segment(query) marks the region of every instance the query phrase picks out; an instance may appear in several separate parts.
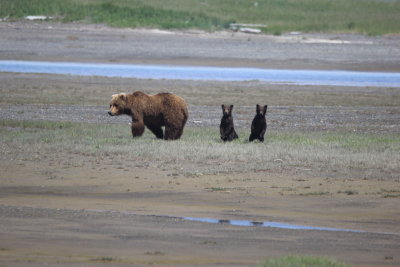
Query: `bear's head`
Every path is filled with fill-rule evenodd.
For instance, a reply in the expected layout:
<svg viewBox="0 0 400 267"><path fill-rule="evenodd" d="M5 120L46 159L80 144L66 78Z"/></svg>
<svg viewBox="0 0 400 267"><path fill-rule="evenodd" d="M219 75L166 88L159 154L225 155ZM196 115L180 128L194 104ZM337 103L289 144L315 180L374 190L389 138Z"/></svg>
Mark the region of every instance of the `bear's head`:
<svg viewBox="0 0 400 267"><path fill-rule="evenodd" d="M256 117L261 117L259 118L265 117L267 111L268 105L264 105L263 110L261 110L261 107L258 103L256 106Z"/></svg>
<svg viewBox="0 0 400 267"><path fill-rule="evenodd" d="M123 93L118 93L120 94L116 94L112 95L112 98L110 104L110 109L108 113L111 116L115 116L123 114L128 114L131 112L130 111L127 106L127 94Z"/></svg>
<svg viewBox="0 0 400 267"><path fill-rule="evenodd" d="M232 116L232 111L234 106L232 105L229 106L221 105L222 109L223 117L228 117Z"/></svg>

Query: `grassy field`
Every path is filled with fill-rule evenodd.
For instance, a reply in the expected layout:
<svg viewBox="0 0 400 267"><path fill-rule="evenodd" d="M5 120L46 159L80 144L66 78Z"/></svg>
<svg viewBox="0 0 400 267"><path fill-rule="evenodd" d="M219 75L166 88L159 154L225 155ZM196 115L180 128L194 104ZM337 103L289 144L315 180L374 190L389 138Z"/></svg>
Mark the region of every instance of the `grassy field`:
<svg viewBox="0 0 400 267"><path fill-rule="evenodd" d="M74 0L0 0L0 18L9 17L9 19L21 18L28 15L42 15L55 16L64 21L81 21L107 24L118 27L153 27L169 29L173 28L178 29L195 28L212 31L229 27L230 23L259 23L268 25L263 31L277 35L292 31L315 32L336 32L359 33L373 35L400 33L400 1L361 0L261 0L257 1L237 0L222 0L218 1L208 0L199 1L195 0L119 0L115 1L93 0L78 1Z"/></svg>
<svg viewBox="0 0 400 267"><path fill-rule="evenodd" d="M318 173L326 171L332 173L345 175L358 170L369 169L363 174L366 179L379 173L381 177L393 178L391 174L399 173L400 149L400 136L395 134L356 134L349 132L312 132L308 133L296 132L268 131L265 143L249 143L247 139L248 135L245 130L239 129L238 134L243 137L231 143L220 142L218 129L206 127L187 127L182 138L178 141L168 142L157 140L148 130L142 138L132 139L128 125L114 125L112 131L103 124L37 121L13 121L1 120L0 125L0 131L4 145L14 149L23 148L25 158L31 160L32 155L39 153L48 154L67 153L71 155L83 155L91 157L116 157L131 158L138 163L151 163L160 168L164 166L178 165L186 163L183 173L188 175L264 171L276 171L305 169Z"/></svg>

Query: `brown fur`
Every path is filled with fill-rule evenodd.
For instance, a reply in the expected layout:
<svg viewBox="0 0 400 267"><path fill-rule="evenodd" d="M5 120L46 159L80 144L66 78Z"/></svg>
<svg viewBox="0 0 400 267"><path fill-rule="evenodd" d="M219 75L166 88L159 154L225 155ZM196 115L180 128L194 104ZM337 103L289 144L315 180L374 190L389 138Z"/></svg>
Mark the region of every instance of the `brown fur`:
<svg viewBox="0 0 400 267"><path fill-rule="evenodd" d="M232 115L232 111L234 106L232 105L229 106L221 105L222 109L223 117L222 115L220 126L220 135L221 139L225 142L227 141L231 141L238 138L238 136L234 128L234 124Z"/></svg>
<svg viewBox="0 0 400 267"><path fill-rule="evenodd" d="M131 128L133 137L141 136L145 130L145 126L155 134L157 138L169 140L179 139L183 132L184 127L188 118L188 111L186 101L179 96L169 93L161 93L154 95L148 95L137 90L136 92L129 94L122 93L113 95L111 101L109 115L113 116L125 114L132 117L132 121ZM165 126L165 133L163 133L162 126Z"/></svg>
<svg viewBox="0 0 400 267"><path fill-rule="evenodd" d="M251 134L249 138L249 142L251 142L256 139L257 139L261 142L265 141L264 140L264 136L267 128L266 115L267 110L268 106L266 104L261 111L261 107L258 103L256 106L256 114L252 122L251 127Z"/></svg>

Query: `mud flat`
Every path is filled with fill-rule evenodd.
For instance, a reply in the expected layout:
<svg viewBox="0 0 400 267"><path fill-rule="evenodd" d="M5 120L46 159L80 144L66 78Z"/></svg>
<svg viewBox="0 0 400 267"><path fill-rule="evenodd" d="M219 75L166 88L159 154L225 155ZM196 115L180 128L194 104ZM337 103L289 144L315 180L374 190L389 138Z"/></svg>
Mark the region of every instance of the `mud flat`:
<svg viewBox="0 0 400 267"><path fill-rule="evenodd" d="M270 132L278 133L322 134L329 133L396 137L400 132L400 88L272 85L255 81L237 82L156 80L28 74L0 73L0 118L2 122L0 149L0 263L7 266L79 265L86 266L228 266L253 266L269 257L291 254L326 255L357 266L399 266L400 232L400 181L396 162L388 168L349 165L343 169L322 165L294 165L279 158L267 159L282 167L250 172L236 171L216 173L186 173L187 168L201 169L207 164L227 164L218 158L202 163L186 161L167 163L149 158L141 158L125 153L99 154L59 148L46 138L37 143L18 139L24 130L24 136L52 130L42 127L41 122L65 122L94 124L111 131L118 125L128 125L128 117L110 118L106 112L111 94L122 91L130 92L138 89L151 93L171 91L182 96L188 101L190 112L188 129L218 129L221 103L234 104L238 130L246 134L257 102L269 104L268 123ZM0 28L2 39L0 59L175 64L260 67L399 71L399 36L370 37L346 35L261 36L231 33L171 32L152 30L115 29L99 25L2 22ZM340 232L231 225L230 220L261 222L268 221L315 227L338 228L352 230ZM216 219L222 223L183 220L183 217ZM384 146L379 151L389 162L390 147ZM24 129L13 122L40 122ZM153 140L148 136L144 138L154 145ZM213 139L214 146L222 146Z"/></svg>

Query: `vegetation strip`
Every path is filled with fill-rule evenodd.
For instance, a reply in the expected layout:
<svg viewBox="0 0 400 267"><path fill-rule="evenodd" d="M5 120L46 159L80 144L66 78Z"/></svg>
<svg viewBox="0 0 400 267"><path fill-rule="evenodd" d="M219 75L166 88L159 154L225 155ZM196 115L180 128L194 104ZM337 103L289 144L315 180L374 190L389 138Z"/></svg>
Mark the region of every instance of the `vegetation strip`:
<svg viewBox="0 0 400 267"><path fill-rule="evenodd" d="M181 29L196 28L210 31L229 28L230 24L262 24L268 27L261 27L262 31L277 35L287 32L299 31L306 32L336 32L359 33L371 35L391 34L400 33L400 1L392 1L370 0L363 1L353 0L285 0L260 0L256 1L238 0L233 4L226 0L222 1L206 0L201 1L193 0L121 0L113 1L95 0L87 1L65 0L18 0L0 0L0 18L10 20L23 18L27 16L43 16L64 22L83 21L97 23L106 23L111 26L122 27L149 27L169 29Z"/></svg>
<svg viewBox="0 0 400 267"><path fill-rule="evenodd" d="M371 178L378 174L382 177L395 178L395 174L399 172L400 138L399 134L374 134L370 133L360 134L348 132L288 132L272 130L267 130L264 143L256 142L248 143L249 129L238 129L238 134L240 138L228 144L221 142L219 135L219 129L215 127L186 127L180 140L169 142L155 139L151 132L147 130L142 138L132 139L130 129L127 125L116 124L112 126L113 130L100 123L90 124L86 123L35 121L0 120L0 132L2 136L2 143L10 146L24 147L26 157L39 151L71 153L77 153L89 156L127 156L139 161L150 161L161 165L176 164L183 161L192 162L192 167L184 170L185 174L190 175L258 171L265 171L299 169L309 170L313 172L328 171L345 174L354 170L370 169L364 178ZM392 194L387 194L388 197L396 197ZM323 193L309 193L319 195ZM217 188L212 191L222 190Z"/></svg>

